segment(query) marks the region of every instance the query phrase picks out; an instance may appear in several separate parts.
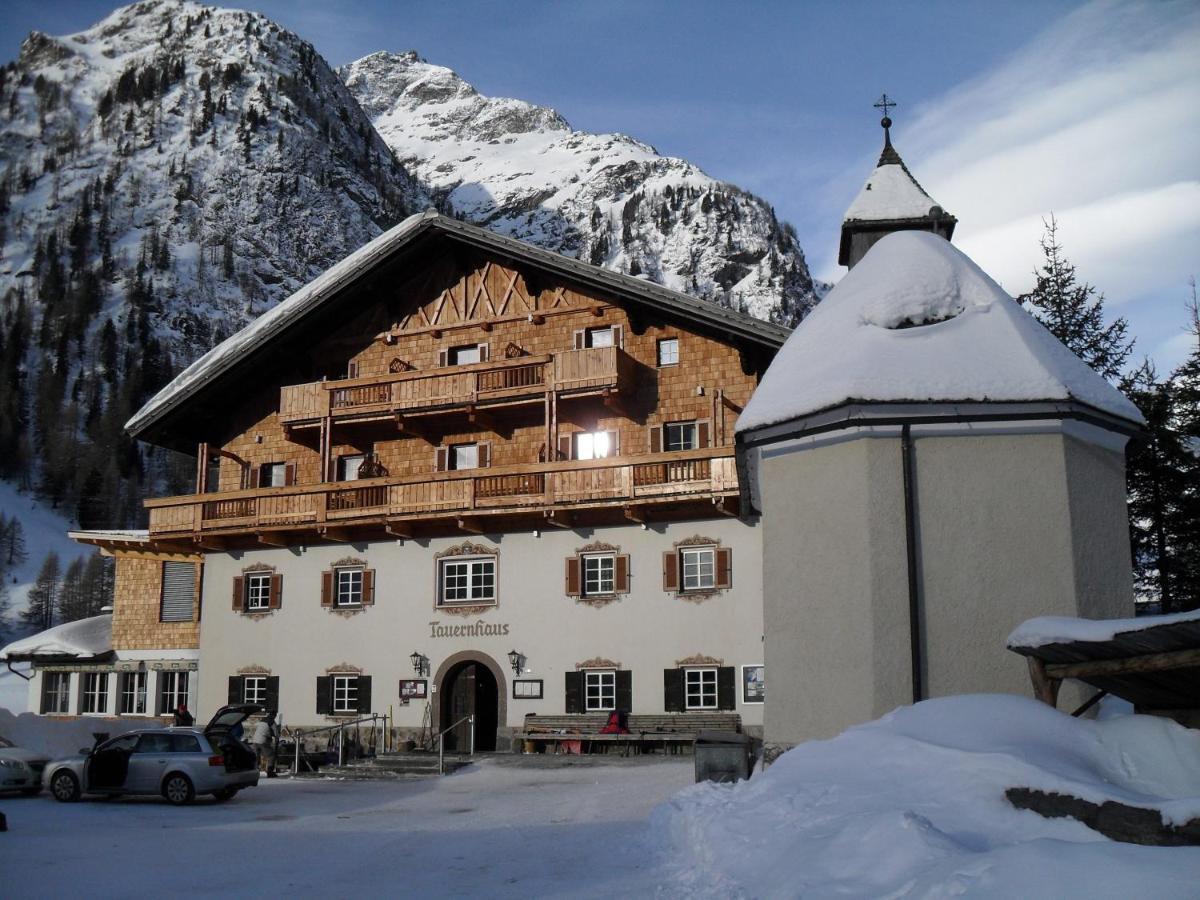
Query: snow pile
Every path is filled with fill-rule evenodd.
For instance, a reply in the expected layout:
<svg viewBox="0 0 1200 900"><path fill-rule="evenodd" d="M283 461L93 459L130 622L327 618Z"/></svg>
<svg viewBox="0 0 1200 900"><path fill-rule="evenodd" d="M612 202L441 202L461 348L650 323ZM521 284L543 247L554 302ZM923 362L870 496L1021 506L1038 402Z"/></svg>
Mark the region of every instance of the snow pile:
<svg viewBox="0 0 1200 900"><path fill-rule="evenodd" d="M1077 401L1126 420L1141 423L1144 418L1131 402L1072 353L961 251L936 234L909 231L893 233L881 239L796 329L773 362L737 423L739 433L853 402Z"/></svg>
<svg viewBox="0 0 1200 900"><path fill-rule="evenodd" d="M927 217L936 203L920 186L902 164L889 163L880 165L875 169L845 214L844 220L877 221Z"/></svg>
<svg viewBox="0 0 1200 900"><path fill-rule="evenodd" d="M159 721L139 718L136 722L96 717L82 717L70 720L48 718L31 713L15 714L7 709L0 708L0 734L18 746L47 756L52 759L76 755L81 748L93 746L95 733L107 733L112 737L135 728L158 728L169 724L168 720Z"/></svg>
<svg viewBox="0 0 1200 900"><path fill-rule="evenodd" d="M1007 640L1007 647L1037 647L1058 643L1111 641L1118 634L1140 631L1156 627L1184 622L1200 622L1200 610L1165 615L1143 616L1132 618L1094 620L1070 617L1039 617L1026 620L1011 633Z"/></svg>
<svg viewBox="0 0 1200 900"><path fill-rule="evenodd" d="M0 661L14 657L33 655L41 656L92 657L112 651L112 617L108 614L101 615L64 623L28 637L12 642L0 650Z"/></svg>
<svg viewBox="0 0 1200 900"><path fill-rule="evenodd" d="M685 790L653 815L652 826L666 846L669 883L691 895L774 897L820 896L1125 897L1195 897L1200 873L1200 848L1153 848L1111 842L1073 819L1048 819L1009 806L1003 792L1014 786L1069 793L1094 802L1109 800L1163 810L1165 820L1180 823L1200 814L1200 735L1162 718L1132 716L1101 722L1073 719L1033 700L1006 695L974 695L927 701L849 730L833 740L804 744L783 755L765 774L734 786L703 784Z"/></svg>

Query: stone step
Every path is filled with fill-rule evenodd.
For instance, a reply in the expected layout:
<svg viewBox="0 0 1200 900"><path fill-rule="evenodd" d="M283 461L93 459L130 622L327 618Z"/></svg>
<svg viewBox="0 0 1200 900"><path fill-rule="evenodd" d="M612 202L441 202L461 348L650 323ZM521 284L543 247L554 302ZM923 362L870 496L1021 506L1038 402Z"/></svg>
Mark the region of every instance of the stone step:
<svg viewBox="0 0 1200 900"><path fill-rule="evenodd" d="M439 762L436 754L405 753L384 755L355 761L342 766L323 766L317 776L367 780L422 777L436 777L439 773ZM444 764L447 775L472 763L471 758L447 755Z"/></svg>

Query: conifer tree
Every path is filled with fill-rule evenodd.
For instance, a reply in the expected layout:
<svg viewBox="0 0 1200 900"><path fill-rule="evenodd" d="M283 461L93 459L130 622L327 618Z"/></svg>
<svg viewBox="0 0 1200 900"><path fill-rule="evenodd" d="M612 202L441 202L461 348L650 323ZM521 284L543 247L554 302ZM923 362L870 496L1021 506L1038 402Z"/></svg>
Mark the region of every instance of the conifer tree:
<svg viewBox="0 0 1200 900"><path fill-rule="evenodd" d="M88 616L88 605L83 583L84 567L83 559L77 557L71 561L64 573L56 601L59 623L75 621Z"/></svg>
<svg viewBox="0 0 1200 900"><path fill-rule="evenodd" d="M53 550L46 555L36 580L28 595L28 607L21 613L22 624L38 630L44 630L53 626L60 584L60 562L57 554Z"/></svg>
<svg viewBox="0 0 1200 900"><path fill-rule="evenodd" d="M0 565L10 568L24 563L28 557L23 525L19 519L14 516L3 523L0 529Z"/></svg>

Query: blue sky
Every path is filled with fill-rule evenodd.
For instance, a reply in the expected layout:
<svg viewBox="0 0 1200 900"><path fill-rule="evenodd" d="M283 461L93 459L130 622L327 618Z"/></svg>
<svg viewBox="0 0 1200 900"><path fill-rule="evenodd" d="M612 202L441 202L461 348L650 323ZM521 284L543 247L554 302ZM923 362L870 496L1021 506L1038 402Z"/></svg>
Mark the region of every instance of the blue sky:
<svg viewBox="0 0 1200 900"><path fill-rule="evenodd" d="M415 50L432 62L452 67L485 94L511 96L554 107L578 129L627 132L766 198L797 229L815 275L835 280L842 275L834 260L840 217L869 172L881 143L874 101L884 89L902 104L894 111L896 144L927 191L961 220L956 240L1013 294L1029 287L1043 216L1055 212L1065 249L1084 277L1105 291L1112 312L1129 317L1139 348L1166 368L1181 360L1188 347L1183 328L1187 278L1200 270L1200 105L1189 99L1200 91L1200 4L1184 0L1065 2L738 2L421 2L260 0L246 4L306 37L336 66L376 50ZM12 59L29 29L69 34L106 16L110 2L7 0L0 8L0 55Z"/></svg>

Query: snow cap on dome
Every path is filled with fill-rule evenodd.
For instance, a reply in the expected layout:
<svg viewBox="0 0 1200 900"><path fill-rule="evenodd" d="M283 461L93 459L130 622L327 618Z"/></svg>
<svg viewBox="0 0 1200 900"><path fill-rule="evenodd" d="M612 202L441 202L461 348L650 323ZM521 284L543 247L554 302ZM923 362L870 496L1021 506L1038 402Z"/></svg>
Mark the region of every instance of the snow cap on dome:
<svg viewBox="0 0 1200 900"><path fill-rule="evenodd" d="M889 221L928 218L932 208L938 205L923 189L904 165L889 143L875 168L844 216L844 221Z"/></svg>
<svg viewBox="0 0 1200 900"><path fill-rule="evenodd" d="M938 402L1076 401L1130 422L1143 423L1141 413L1127 398L1072 353L960 250L936 234L903 230L883 237L795 330L775 358L737 423L738 432L780 423L853 402Z"/></svg>

